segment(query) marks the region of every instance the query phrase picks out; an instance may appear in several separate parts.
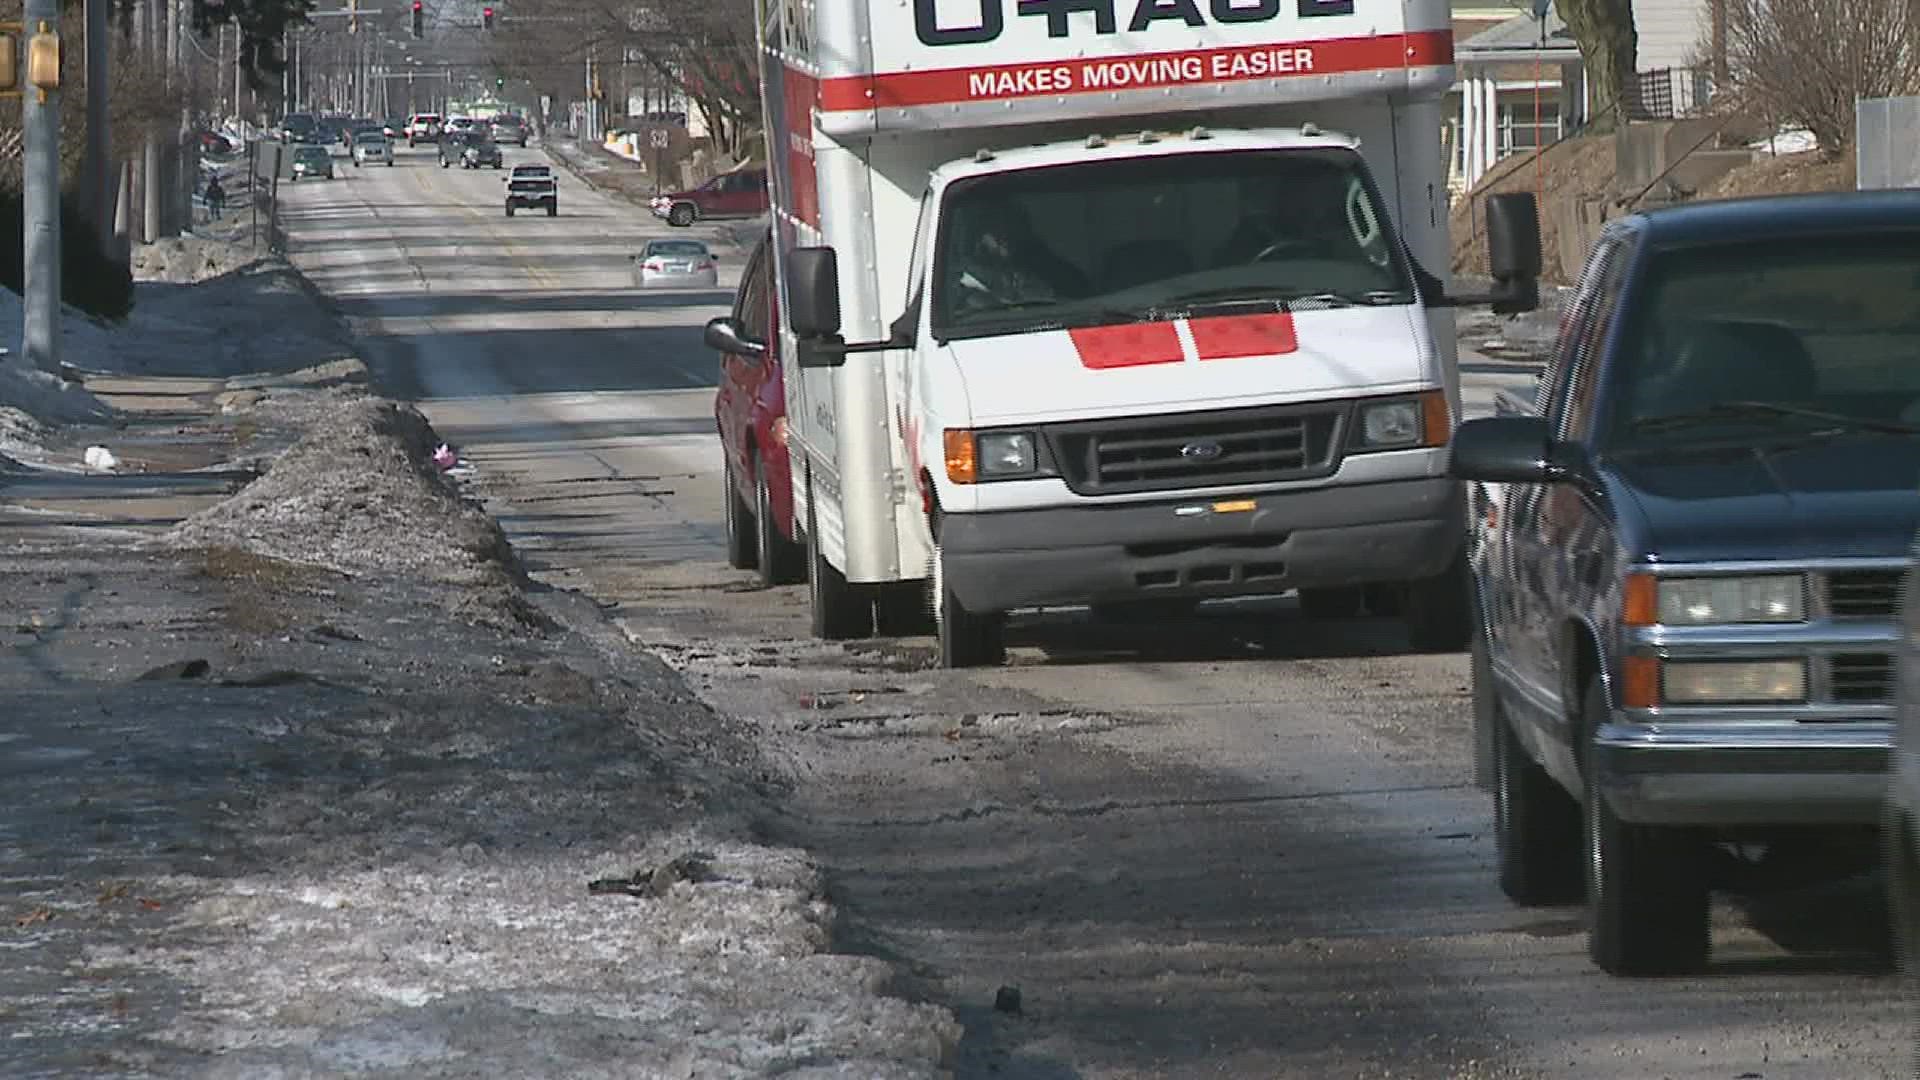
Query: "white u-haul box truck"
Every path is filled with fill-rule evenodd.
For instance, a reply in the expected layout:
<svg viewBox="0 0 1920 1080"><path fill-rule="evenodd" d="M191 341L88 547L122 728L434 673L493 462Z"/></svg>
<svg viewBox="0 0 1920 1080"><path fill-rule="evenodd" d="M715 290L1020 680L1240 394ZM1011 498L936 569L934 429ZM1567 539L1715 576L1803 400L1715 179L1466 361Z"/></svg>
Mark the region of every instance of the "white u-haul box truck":
<svg viewBox="0 0 1920 1080"><path fill-rule="evenodd" d="M1397 607L1423 648L1463 642L1467 623L1461 496L1444 465L1458 400L1452 317L1439 278L1450 265L1440 99L1453 79L1447 0L762 0L758 29L773 203L778 341L750 342L729 318L707 328L714 347L783 364L796 522L808 547L814 632L825 639L865 636L912 608L932 611L946 667L995 662L1006 611L1047 605L1148 612L1211 598L1298 591L1309 615ZM1530 196L1491 204L1496 287L1472 301L1518 311L1533 304L1540 249Z"/></svg>

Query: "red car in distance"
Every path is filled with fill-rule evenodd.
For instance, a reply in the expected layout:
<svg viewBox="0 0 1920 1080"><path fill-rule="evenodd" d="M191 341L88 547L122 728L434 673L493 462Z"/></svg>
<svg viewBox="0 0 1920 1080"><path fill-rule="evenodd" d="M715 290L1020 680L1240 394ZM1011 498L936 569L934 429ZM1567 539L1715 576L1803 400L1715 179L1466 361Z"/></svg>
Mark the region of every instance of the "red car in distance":
<svg viewBox="0 0 1920 1080"><path fill-rule="evenodd" d="M768 213L769 198L766 169L755 167L721 174L690 190L656 196L651 203L652 212L673 226L684 227L703 219L753 217Z"/></svg>

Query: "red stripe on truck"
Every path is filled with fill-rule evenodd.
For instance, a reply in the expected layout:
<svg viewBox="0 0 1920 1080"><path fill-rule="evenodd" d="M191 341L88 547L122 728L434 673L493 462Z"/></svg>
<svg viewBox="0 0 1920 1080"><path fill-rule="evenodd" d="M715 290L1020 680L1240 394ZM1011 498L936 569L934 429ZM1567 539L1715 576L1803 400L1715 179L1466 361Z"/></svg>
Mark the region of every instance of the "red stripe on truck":
<svg viewBox="0 0 1920 1080"><path fill-rule="evenodd" d="M1144 89L1191 84L1215 84L1451 64L1454 44L1450 29L1270 45L1230 47L1112 57L828 78L819 82L819 105L824 112L837 112Z"/></svg>
<svg viewBox="0 0 1920 1080"><path fill-rule="evenodd" d="M1184 358L1176 326L1170 322L1147 323L1076 328L1068 332L1083 366L1096 370L1181 362Z"/></svg>
<svg viewBox="0 0 1920 1080"><path fill-rule="evenodd" d="M1298 343L1292 314L1286 313L1268 313L1259 315L1210 317L1191 319L1189 324L1199 360L1222 359L1285 354L1297 351Z"/></svg>

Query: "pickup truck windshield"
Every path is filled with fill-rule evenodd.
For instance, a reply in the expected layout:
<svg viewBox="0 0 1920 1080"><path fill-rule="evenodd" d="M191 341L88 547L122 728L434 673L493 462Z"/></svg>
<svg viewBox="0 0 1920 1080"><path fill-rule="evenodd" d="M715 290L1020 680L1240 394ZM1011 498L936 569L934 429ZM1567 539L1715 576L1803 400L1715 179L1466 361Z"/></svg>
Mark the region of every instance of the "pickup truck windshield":
<svg viewBox="0 0 1920 1080"><path fill-rule="evenodd" d="M1030 169L956 181L946 192L935 262L933 329L939 339L1009 333L1051 325L1081 326L1167 317L1195 308L1229 304L1298 302L1302 307L1412 303L1412 288L1399 245L1358 155L1346 149L1181 154Z"/></svg>
<svg viewBox="0 0 1920 1080"><path fill-rule="evenodd" d="M1898 435L1920 433L1920 306L1913 302L1913 287L1920 278L1920 246L1912 235L1883 234L1709 247L1654 254L1640 316L1621 328L1607 445L1616 449L1665 447L1776 434L1867 432Z"/></svg>

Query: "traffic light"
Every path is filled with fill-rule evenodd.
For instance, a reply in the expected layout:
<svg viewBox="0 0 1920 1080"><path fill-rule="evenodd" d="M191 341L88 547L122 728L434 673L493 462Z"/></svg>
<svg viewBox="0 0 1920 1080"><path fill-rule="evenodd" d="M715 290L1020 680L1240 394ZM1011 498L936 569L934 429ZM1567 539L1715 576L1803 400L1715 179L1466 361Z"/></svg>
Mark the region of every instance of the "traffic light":
<svg viewBox="0 0 1920 1080"><path fill-rule="evenodd" d="M497 76L495 81L496 83L496 92L504 89L504 78Z"/></svg>
<svg viewBox="0 0 1920 1080"><path fill-rule="evenodd" d="M423 36L424 18L422 0L413 0L411 7L411 33L414 38L419 38Z"/></svg>
<svg viewBox="0 0 1920 1080"><path fill-rule="evenodd" d="M494 7L488 6L483 8L482 13L482 21L483 29L487 31L493 30L494 26Z"/></svg>

